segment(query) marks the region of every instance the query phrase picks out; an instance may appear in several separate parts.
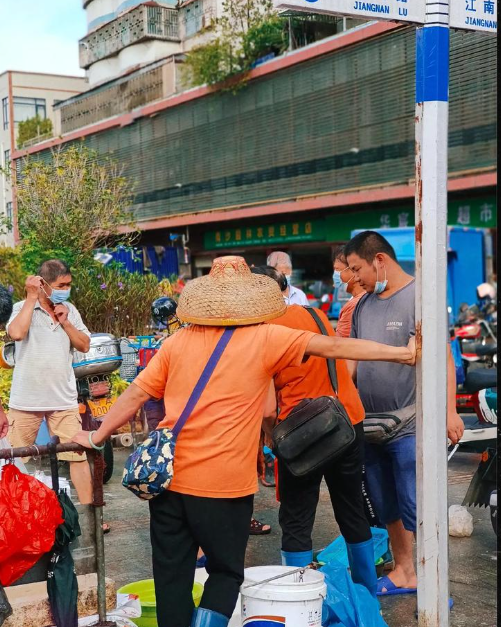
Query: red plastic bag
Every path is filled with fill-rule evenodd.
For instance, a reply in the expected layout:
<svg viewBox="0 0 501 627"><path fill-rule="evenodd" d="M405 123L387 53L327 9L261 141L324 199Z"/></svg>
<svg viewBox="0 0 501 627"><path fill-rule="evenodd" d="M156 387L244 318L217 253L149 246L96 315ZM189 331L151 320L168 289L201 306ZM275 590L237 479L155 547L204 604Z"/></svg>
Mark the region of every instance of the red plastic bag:
<svg viewBox="0 0 501 627"><path fill-rule="evenodd" d="M7 587L25 574L38 560L42 555L51 550L55 540L55 532L58 526L63 523L62 510L55 493L35 478L22 473L14 465L10 464L3 467L0 482L0 584Z"/></svg>

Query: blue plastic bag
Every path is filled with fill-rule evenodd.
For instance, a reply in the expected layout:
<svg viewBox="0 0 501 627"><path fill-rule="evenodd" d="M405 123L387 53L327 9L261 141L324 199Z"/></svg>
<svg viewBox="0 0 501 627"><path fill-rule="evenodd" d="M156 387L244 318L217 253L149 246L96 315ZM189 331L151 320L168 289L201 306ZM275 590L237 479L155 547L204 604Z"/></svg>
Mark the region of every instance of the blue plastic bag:
<svg viewBox="0 0 501 627"><path fill-rule="evenodd" d="M347 568L339 562L334 560L323 566L320 570L324 575L327 588L327 593L323 603L322 614L322 627L388 627L381 615L378 601L373 597L365 587L359 584L354 584Z"/></svg>

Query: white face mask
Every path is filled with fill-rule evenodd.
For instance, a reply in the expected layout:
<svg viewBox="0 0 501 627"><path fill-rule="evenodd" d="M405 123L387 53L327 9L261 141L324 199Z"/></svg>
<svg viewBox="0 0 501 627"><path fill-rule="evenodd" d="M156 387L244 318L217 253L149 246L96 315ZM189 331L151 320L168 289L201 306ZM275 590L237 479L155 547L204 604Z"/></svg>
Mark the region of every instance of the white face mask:
<svg viewBox="0 0 501 627"><path fill-rule="evenodd" d="M292 286L291 285L291 275L285 275L285 276L287 283L288 287Z"/></svg>
<svg viewBox="0 0 501 627"><path fill-rule="evenodd" d="M386 277L386 269L384 269L385 271L385 277L383 281L379 281L379 270L377 264L376 267L376 281L374 289L374 294L380 294L384 292L386 288L388 281Z"/></svg>

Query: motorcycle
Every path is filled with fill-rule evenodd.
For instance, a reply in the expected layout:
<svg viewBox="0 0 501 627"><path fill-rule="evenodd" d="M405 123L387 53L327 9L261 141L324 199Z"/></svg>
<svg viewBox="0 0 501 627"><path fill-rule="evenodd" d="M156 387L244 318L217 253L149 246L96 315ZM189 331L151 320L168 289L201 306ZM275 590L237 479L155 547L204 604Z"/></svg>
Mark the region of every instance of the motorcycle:
<svg viewBox="0 0 501 627"><path fill-rule="evenodd" d="M91 335L90 348L88 353L75 352L73 356L73 368L77 384L79 409L82 419L82 428L87 431L97 430L115 401L111 394L112 386L110 376L113 372L119 369L122 363L122 357L120 349L120 342L112 334L96 333ZM105 465L103 483L108 483L113 473L114 460L113 445L110 437L104 444L103 454Z"/></svg>
<svg viewBox="0 0 501 627"><path fill-rule="evenodd" d="M463 451L482 453L489 446L494 446L497 438L497 370L492 368L477 369L467 374L463 386L465 393L470 394L470 401L474 414L462 414L462 418L465 425L465 430L463 436L452 452L449 459L459 447Z"/></svg>

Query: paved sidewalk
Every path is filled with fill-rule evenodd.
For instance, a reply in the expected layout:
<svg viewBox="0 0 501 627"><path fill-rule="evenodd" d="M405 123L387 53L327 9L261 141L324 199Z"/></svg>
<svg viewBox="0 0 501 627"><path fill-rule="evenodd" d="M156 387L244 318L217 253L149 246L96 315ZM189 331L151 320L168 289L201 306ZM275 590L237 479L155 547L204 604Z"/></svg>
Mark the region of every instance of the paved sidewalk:
<svg viewBox="0 0 501 627"><path fill-rule="evenodd" d="M496 539L491 526L488 509L470 508L474 521L474 532L471 538L449 538L451 593L456 605L451 614L451 627L493 627L496 623L496 574L497 568ZM130 450L116 450L115 471L111 482L105 486L105 519L111 524L112 532L105 536L107 575L115 580L118 586L152 576L149 537L148 503L141 501L122 487L120 482L123 463ZM251 537L248 545L246 566L254 566L280 562L280 532L277 517L278 511L273 488L261 488L255 502L255 517L273 527L270 535ZM449 505L461 503L471 478L478 464L479 456L457 452L449 464ZM415 595L407 596L382 598L383 615L390 627L417 627L417 622L414 615L416 607ZM321 494L314 532L314 548L325 547L340 533L334 520L327 491L324 485Z"/></svg>

